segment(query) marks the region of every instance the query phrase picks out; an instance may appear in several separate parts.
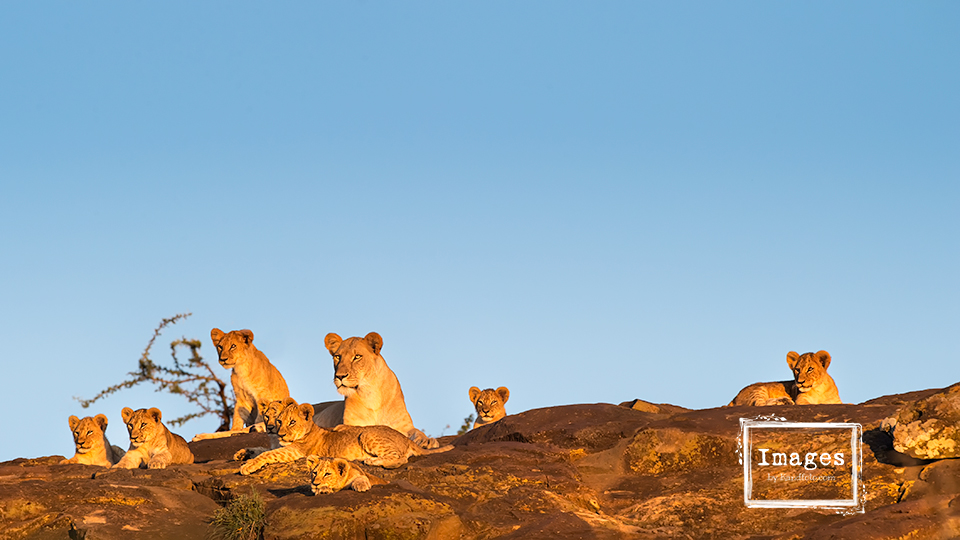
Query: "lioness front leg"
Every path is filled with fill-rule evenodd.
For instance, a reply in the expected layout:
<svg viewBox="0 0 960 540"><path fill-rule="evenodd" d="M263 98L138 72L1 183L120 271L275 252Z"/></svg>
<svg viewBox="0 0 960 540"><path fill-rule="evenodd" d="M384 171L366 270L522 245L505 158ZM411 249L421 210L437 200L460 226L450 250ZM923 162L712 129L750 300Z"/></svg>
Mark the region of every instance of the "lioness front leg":
<svg viewBox="0 0 960 540"><path fill-rule="evenodd" d="M291 462L302 457L305 457L301 451L295 447L285 447L264 452L253 459L243 464L240 468L241 475L249 475L269 464L274 463L282 463Z"/></svg>

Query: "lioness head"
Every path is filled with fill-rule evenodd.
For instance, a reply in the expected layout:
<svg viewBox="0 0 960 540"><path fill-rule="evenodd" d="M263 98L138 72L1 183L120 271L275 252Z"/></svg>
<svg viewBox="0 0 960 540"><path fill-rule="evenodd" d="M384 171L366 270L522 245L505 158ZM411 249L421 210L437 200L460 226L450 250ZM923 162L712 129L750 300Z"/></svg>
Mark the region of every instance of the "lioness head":
<svg viewBox="0 0 960 540"><path fill-rule="evenodd" d="M315 425L313 421L314 410L312 405L308 403L298 404L291 398L287 398L290 402L280 413L277 419L278 427L277 433L281 442L288 444L303 439L311 430Z"/></svg>
<svg viewBox="0 0 960 540"><path fill-rule="evenodd" d="M278 434L279 428L279 414L288 406L297 404L292 398L287 398L283 400L263 401L258 401L258 407L264 422L267 434Z"/></svg>
<svg viewBox="0 0 960 540"><path fill-rule="evenodd" d="M475 407L477 415L477 421L484 424L498 420L506 416L504 405L509 398L509 390L505 387L500 387L495 390L491 389L486 389L481 391L478 387L471 387L469 391L469 396Z"/></svg>
<svg viewBox="0 0 960 540"><path fill-rule="evenodd" d="M128 430L132 447L136 448L155 439L163 434L161 421L162 413L158 408L143 409L139 409L135 411L128 407L124 407L121 412L122 418L126 425Z"/></svg>
<svg viewBox="0 0 960 540"><path fill-rule="evenodd" d="M108 421L106 415L99 414L94 417L85 417L82 419L72 415L69 417L68 422L74 438L76 450L77 454L84 454L103 446L104 433L107 427Z"/></svg>
<svg viewBox="0 0 960 540"><path fill-rule="evenodd" d="M240 362L244 360L249 356L253 354L252 345L254 335L251 330L237 330L226 333L217 328L211 329L211 338L219 354L219 361L222 366L227 369L231 369Z"/></svg>
<svg viewBox="0 0 960 540"><path fill-rule="evenodd" d="M375 332L370 332L364 338L352 337L345 340L335 333L326 334L325 345L333 358L335 370L334 381L340 394L346 396L352 395L363 382L384 363L379 354L383 343L381 336Z"/></svg>
<svg viewBox="0 0 960 540"><path fill-rule="evenodd" d="M311 485L312 492L317 495L322 494L327 494L342 490L348 482L347 475L350 465L346 460L341 458L329 459L314 455L307 456L307 463L312 476Z"/></svg>
<svg viewBox="0 0 960 540"><path fill-rule="evenodd" d="M792 351L787 354L787 362L793 373L797 388L800 393L810 391L821 382L831 361L831 355L827 352L822 350L816 353L806 353L802 355Z"/></svg>

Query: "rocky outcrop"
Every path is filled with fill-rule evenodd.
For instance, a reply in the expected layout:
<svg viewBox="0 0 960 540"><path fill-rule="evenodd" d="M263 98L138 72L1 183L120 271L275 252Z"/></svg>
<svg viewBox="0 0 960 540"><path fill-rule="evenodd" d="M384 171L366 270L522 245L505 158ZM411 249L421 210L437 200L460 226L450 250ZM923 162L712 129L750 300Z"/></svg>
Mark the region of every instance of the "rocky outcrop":
<svg viewBox="0 0 960 540"><path fill-rule="evenodd" d="M200 463L161 470L116 470L78 465L57 465L60 456L0 463L0 538L71 538L100 539L129 538L133 531L145 538L207 538L215 510L254 490L265 502L264 539L340 538L525 539L784 538L947 538L960 536L960 460L921 460L896 450L894 437L879 428L883 420L936 391L880 398L860 405L787 406L762 408L732 407L698 410L634 401L618 406L607 404L568 405L527 411L442 442L456 445L451 452L413 458L398 470L361 467L390 482L363 492L346 491L320 496L311 495L306 461L268 466L253 476L238 475L239 464L229 459L239 448L266 445L264 434L248 434L190 444ZM736 453L740 419L761 413L783 416L798 422L858 422L863 425L863 480L866 494L865 513L845 515L819 510L746 508L743 501L743 470Z"/></svg>
<svg viewBox="0 0 960 540"><path fill-rule="evenodd" d="M909 403L884 424L884 428L893 435L894 448L899 452L921 459L960 458L960 382L928 396Z"/></svg>

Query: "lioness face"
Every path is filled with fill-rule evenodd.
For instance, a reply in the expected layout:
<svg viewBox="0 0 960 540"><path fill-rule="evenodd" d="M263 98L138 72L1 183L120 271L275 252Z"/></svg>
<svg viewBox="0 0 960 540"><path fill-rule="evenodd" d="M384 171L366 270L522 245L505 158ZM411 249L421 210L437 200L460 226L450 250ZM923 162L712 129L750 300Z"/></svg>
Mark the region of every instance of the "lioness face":
<svg viewBox="0 0 960 540"><path fill-rule="evenodd" d="M98 414L95 418L85 416L82 420L75 416L70 416L68 421L74 438L76 450L77 454L85 454L103 445L104 432L107 426L107 420L106 416L102 414Z"/></svg>
<svg viewBox="0 0 960 540"><path fill-rule="evenodd" d="M122 411L122 417L127 427L132 447L136 448L155 439L157 436L162 435L161 420L161 412L157 408L133 410L125 407Z"/></svg>
<svg viewBox="0 0 960 540"><path fill-rule="evenodd" d="M311 484L311 490L316 495L333 493L342 490L346 483L346 476L348 464L344 459L338 458L333 460L316 456L309 456L308 461L312 477Z"/></svg>
<svg viewBox="0 0 960 540"><path fill-rule="evenodd" d="M384 362L379 355L382 345L382 338L376 332L372 332L363 338L353 337L343 340L336 334L328 334L325 339L325 343L334 361L335 374L334 381L340 394L345 396L349 396L356 392L362 382L368 380L368 376L378 368Z"/></svg>
<svg viewBox="0 0 960 540"><path fill-rule="evenodd" d="M211 338L219 354L218 358L221 365L227 369L231 369L252 355L253 332L249 330L237 330L226 333L217 328L211 329Z"/></svg>
<svg viewBox="0 0 960 540"><path fill-rule="evenodd" d="M812 390L821 382L831 361L830 355L825 351L820 351L816 353L806 353L802 355L791 351L787 356L787 362L793 372L795 382L800 393Z"/></svg>
<svg viewBox="0 0 960 540"><path fill-rule="evenodd" d="M506 416L504 404L509 398L509 390L505 387L500 387L496 390L488 389L481 391L476 387L470 388L470 396L475 406L478 421L482 421L482 423L487 423L498 420Z"/></svg>
<svg viewBox="0 0 960 540"><path fill-rule="evenodd" d="M304 438L309 432L314 425L312 420L313 414L313 407L308 403L298 405L294 404L285 407L279 415L277 421L279 425L277 432L280 441L287 444L295 442Z"/></svg>

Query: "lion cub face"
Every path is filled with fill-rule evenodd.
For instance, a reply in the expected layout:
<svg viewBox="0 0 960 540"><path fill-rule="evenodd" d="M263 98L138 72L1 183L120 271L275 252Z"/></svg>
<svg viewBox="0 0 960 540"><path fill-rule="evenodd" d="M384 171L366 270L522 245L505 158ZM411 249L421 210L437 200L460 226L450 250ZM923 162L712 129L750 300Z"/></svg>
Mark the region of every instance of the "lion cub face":
<svg viewBox="0 0 960 540"><path fill-rule="evenodd" d="M316 495L333 493L342 490L350 481L348 474L351 465L345 460L341 458L329 459L316 456L308 456L307 461L312 476L311 487L312 492Z"/></svg>
<svg viewBox="0 0 960 540"><path fill-rule="evenodd" d="M807 392L818 386L823 379L827 372L827 368L830 364L831 358L829 353L822 350L816 353L806 353L802 355L792 351L787 354L787 362L793 373L798 391L802 393Z"/></svg>
<svg viewBox="0 0 960 540"><path fill-rule="evenodd" d="M281 442L289 444L303 439L315 426L313 419L314 410L312 405L308 403L297 405L295 401L291 398L286 398L292 402L285 407L280 413L277 419L278 428L277 433Z"/></svg>
<svg viewBox="0 0 960 540"><path fill-rule="evenodd" d="M161 420L162 414L160 410L156 408L132 410L130 407L124 407L121 412L123 420L127 427L132 447L136 448L153 440L164 435Z"/></svg>
<svg viewBox="0 0 960 540"><path fill-rule="evenodd" d="M104 446L104 433L108 423L107 417L103 414L99 414L94 417L84 417L82 420L75 416L70 416L68 421L75 443L76 453L81 454L87 453Z"/></svg>
<svg viewBox="0 0 960 540"><path fill-rule="evenodd" d="M237 330L226 333L217 328L211 329L211 338L219 354L219 361L222 366L227 369L231 369L247 358L252 355L252 344L254 337L252 330Z"/></svg>
<svg viewBox="0 0 960 540"><path fill-rule="evenodd" d="M477 422L483 424L494 422L506 416L504 405L509 398L509 390L505 387L500 387L495 390L491 389L486 389L481 391L478 387L470 387L469 394L471 400L474 404L477 415Z"/></svg>
<svg viewBox="0 0 960 540"><path fill-rule="evenodd" d="M383 343L380 335L372 331L363 338L352 337L344 340L338 335L332 332L325 337L325 344L334 361L335 375L334 381L340 394L345 396L349 396L356 392L359 385L368 378L368 374L384 362L379 355Z"/></svg>
<svg viewBox="0 0 960 540"><path fill-rule="evenodd" d="M264 422L267 434L278 434L280 425L279 420L280 413L287 407L291 405L296 405L296 401L291 398L287 398L283 400L263 401L258 402L258 407Z"/></svg>

